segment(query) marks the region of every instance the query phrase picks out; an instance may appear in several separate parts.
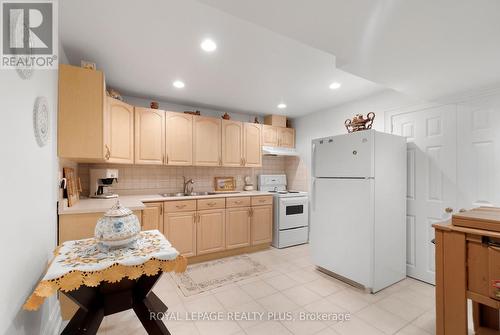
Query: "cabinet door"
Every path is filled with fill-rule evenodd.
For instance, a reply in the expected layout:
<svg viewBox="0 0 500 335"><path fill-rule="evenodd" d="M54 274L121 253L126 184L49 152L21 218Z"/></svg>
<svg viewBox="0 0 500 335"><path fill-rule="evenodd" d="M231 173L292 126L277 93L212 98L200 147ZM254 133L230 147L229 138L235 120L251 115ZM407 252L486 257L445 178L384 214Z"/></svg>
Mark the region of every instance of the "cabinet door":
<svg viewBox="0 0 500 335"><path fill-rule="evenodd" d="M164 221L164 234L168 241L169 240L173 247L177 249L181 255L187 256L187 257L196 255L196 224L195 222L196 212L179 212L177 213L166 213Z"/></svg>
<svg viewBox="0 0 500 335"><path fill-rule="evenodd" d="M292 128L278 128L278 146L282 147L293 148L295 147L295 130Z"/></svg>
<svg viewBox="0 0 500 335"><path fill-rule="evenodd" d="M243 166L243 123L241 122L225 120L222 120L222 166Z"/></svg>
<svg viewBox="0 0 500 335"><path fill-rule="evenodd" d="M193 149L194 165L203 166L221 166L221 120L215 118L198 116L194 116L193 123L194 138Z"/></svg>
<svg viewBox="0 0 500 335"><path fill-rule="evenodd" d="M263 145L268 146L278 146L278 132L277 127L275 127L267 125L263 125Z"/></svg>
<svg viewBox="0 0 500 335"><path fill-rule="evenodd" d="M262 142L262 126L258 124L252 123L244 123L244 165L248 167L262 167L262 154L261 150Z"/></svg>
<svg viewBox="0 0 500 335"><path fill-rule="evenodd" d="M133 164L134 160L134 108L131 106L119 100L107 96L107 109L105 113L104 124L105 142L104 146L105 158L108 162L117 163L126 163Z"/></svg>
<svg viewBox="0 0 500 335"><path fill-rule="evenodd" d="M272 239L273 208L272 205L268 205L264 206L260 206L252 207L251 212L251 229L252 245L260 244L265 243L271 243Z"/></svg>
<svg viewBox="0 0 500 335"><path fill-rule="evenodd" d="M100 161L104 160L103 115L106 105L106 98L104 78L103 72L64 64L60 64L58 72L59 73L58 113L57 120L58 124L57 133L58 156L68 158L75 160Z"/></svg>
<svg viewBox="0 0 500 335"><path fill-rule="evenodd" d="M226 210L226 248L230 249L248 246L250 245L250 207L243 207L241 208L231 208Z"/></svg>
<svg viewBox="0 0 500 335"><path fill-rule="evenodd" d="M216 210L211 210L199 211L197 215L197 254L200 255L225 250L225 209L218 209Z"/></svg>
<svg viewBox="0 0 500 335"><path fill-rule="evenodd" d="M160 110L135 107L135 164L161 165L164 163L165 141L165 112Z"/></svg>
<svg viewBox="0 0 500 335"><path fill-rule="evenodd" d="M157 203L145 203L146 207L142 211L141 230L159 230L163 232L163 202Z"/></svg>
<svg viewBox="0 0 500 335"><path fill-rule="evenodd" d="M193 161L193 116L188 114L173 112L166 112L166 133L165 137L166 153L166 165L192 165Z"/></svg>

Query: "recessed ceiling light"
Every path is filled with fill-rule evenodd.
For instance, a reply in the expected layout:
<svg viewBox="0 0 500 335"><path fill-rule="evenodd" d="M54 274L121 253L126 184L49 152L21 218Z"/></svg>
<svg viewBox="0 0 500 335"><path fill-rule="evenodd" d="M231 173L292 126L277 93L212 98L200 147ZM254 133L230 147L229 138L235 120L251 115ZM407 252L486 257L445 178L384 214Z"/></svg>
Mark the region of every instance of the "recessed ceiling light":
<svg viewBox="0 0 500 335"><path fill-rule="evenodd" d="M281 103L276 106L280 109L284 109L288 106L286 104L282 103Z"/></svg>
<svg viewBox="0 0 500 335"><path fill-rule="evenodd" d="M217 46L215 42L211 39L204 39L200 46L203 50L207 52L212 52L216 50Z"/></svg>
<svg viewBox="0 0 500 335"><path fill-rule="evenodd" d="M173 86L177 88L183 88L185 87L185 83L179 80L177 80L173 82Z"/></svg>
<svg viewBox="0 0 500 335"><path fill-rule="evenodd" d="M337 82L334 82L330 84L329 88L333 90L337 89L341 87L341 84Z"/></svg>

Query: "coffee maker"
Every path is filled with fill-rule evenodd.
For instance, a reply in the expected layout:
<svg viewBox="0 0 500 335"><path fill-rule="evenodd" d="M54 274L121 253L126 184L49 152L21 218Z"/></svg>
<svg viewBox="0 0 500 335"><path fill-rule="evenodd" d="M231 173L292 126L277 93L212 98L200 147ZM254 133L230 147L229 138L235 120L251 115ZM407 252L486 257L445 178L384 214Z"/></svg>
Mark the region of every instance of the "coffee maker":
<svg viewBox="0 0 500 335"><path fill-rule="evenodd" d="M114 198L118 197L118 194L112 193L111 187L114 181L118 182L118 169L90 169L90 197L94 198L98 198L105 199Z"/></svg>

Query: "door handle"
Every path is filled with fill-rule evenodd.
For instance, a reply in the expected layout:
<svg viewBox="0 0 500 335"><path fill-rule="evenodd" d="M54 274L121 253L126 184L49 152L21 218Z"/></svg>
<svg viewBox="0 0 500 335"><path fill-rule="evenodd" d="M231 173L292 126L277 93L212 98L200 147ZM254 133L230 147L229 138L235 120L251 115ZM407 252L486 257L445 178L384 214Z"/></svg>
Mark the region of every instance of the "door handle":
<svg viewBox="0 0 500 335"><path fill-rule="evenodd" d="M315 199L315 185L316 179L312 179L311 192L311 198L312 208L314 212L316 208Z"/></svg>
<svg viewBox="0 0 500 335"><path fill-rule="evenodd" d="M449 207L448 207L444 209L445 212L449 214L453 212L453 208Z"/></svg>

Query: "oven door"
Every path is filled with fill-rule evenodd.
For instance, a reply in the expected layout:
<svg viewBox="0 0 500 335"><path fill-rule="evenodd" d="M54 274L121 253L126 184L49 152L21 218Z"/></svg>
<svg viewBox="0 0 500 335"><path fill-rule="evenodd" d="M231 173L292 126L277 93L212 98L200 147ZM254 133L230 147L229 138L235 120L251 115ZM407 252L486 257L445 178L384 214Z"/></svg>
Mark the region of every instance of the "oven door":
<svg viewBox="0 0 500 335"><path fill-rule="evenodd" d="M308 225L308 198L304 196L300 197L280 198L279 201L279 230L289 229L306 226Z"/></svg>

